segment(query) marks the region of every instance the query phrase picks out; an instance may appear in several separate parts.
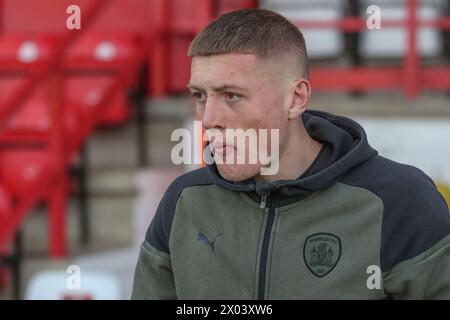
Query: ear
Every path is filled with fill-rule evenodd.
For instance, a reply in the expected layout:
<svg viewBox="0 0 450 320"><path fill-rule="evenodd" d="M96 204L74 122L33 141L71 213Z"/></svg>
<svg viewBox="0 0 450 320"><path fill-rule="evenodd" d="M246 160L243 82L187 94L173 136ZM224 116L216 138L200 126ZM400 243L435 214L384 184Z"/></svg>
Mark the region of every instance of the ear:
<svg viewBox="0 0 450 320"><path fill-rule="evenodd" d="M309 81L305 79L299 79L294 82L294 88L293 92L292 103L289 108L288 115L288 119L293 119L298 117L305 111L310 98L311 91L311 87Z"/></svg>

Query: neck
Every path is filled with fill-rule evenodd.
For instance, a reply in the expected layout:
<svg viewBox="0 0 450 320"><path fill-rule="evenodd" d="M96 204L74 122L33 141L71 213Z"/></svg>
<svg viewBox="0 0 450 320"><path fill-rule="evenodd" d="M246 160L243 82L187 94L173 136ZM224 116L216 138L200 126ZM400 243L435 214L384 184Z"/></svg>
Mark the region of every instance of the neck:
<svg viewBox="0 0 450 320"><path fill-rule="evenodd" d="M279 161L279 169L277 173L273 175L259 175L256 179L261 181L270 182L278 180L292 180L296 179L304 173L314 161L319 153L322 146L322 144L316 140L313 139L307 132L302 123L300 125L293 127L288 134L288 138L284 147L280 152Z"/></svg>

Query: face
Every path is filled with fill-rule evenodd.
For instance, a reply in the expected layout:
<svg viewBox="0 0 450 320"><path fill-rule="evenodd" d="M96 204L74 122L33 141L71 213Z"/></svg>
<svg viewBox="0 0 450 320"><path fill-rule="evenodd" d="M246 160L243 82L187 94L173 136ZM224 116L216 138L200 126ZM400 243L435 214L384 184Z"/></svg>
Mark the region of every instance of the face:
<svg viewBox="0 0 450 320"><path fill-rule="evenodd" d="M261 162L259 158L256 162L250 161L250 149L256 146L248 138L243 146L227 139L226 134L227 129L241 129L245 132L249 129L255 129L259 141L261 129L279 129L280 150L281 149L289 119L288 113L289 97L289 87L279 76L277 70L266 61L251 54L223 54L208 56L197 56L192 59L190 82L188 86L192 94L198 115L202 121L219 171L223 178L233 181L242 181L259 175L261 171ZM237 154L245 155L245 164L237 163ZM231 153L235 154L232 163L225 158ZM269 137L268 149L270 150L270 139Z"/></svg>

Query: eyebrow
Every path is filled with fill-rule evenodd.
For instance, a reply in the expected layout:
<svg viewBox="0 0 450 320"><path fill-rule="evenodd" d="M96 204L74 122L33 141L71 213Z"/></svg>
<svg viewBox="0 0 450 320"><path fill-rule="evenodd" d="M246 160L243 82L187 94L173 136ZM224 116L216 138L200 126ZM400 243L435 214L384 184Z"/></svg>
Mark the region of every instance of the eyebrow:
<svg viewBox="0 0 450 320"><path fill-rule="evenodd" d="M221 92L229 90L233 90L248 91L246 88L238 87L239 86L229 85L226 84L218 87L213 87L212 90L217 92ZM192 89L200 91L206 91L194 84L187 84L188 89Z"/></svg>

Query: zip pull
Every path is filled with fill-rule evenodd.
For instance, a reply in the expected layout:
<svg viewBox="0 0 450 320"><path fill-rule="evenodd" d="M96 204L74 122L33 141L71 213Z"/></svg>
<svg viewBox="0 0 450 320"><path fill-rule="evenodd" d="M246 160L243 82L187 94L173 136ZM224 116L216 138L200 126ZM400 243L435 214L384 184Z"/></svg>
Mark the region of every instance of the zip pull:
<svg viewBox="0 0 450 320"><path fill-rule="evenodd" d="M264 195L262 196L261 197L260 208L265 208L266 206L267 198L268 197Z"/></svg>

